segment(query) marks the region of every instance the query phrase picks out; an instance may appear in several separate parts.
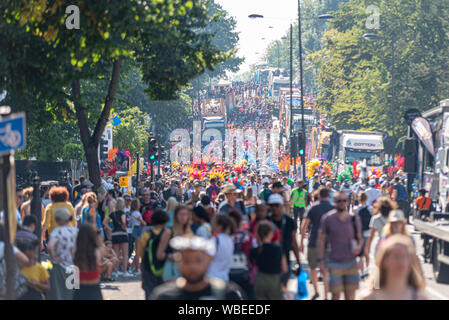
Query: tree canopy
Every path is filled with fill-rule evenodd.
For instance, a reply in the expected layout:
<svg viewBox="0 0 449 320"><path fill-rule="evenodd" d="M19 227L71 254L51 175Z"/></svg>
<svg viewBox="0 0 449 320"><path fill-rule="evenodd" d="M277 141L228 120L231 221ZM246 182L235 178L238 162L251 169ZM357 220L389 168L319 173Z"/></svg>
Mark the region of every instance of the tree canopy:
<svg viewBox="0 0 449 320"><path fill-rule="evenodd" d="M204 30L209 24L221 20L219 15L210 16L207 9L208 1L174 0L143 0L117 1L111 0L79 1L80 29L66 29L65 21L68 16L64 1L31 0L27 1L4 1L0 3L0 19L1 47L5 49L0 60L0 70L4 76L0 81L0 90L6 90L8 94L7 100L13 108L28 111L33 106L36 112L45 111L58 118L67 119L76 117L82 142L89 167L89 175L96 186L100 185L97 150L100 138L108 120L119 85L122 67L129 61L137 64L142 73L142 79L147 86L146 91L152 100L167 100L176 97L180 89L206 69L213 70L215 65L229 58L232 53L220 51L211 42L214 35ZM20 105L11 100L22 95L30 96L36 103ZM98 97L103 97L103 103L92 104L88 94L93 85L98 87L94 94ZM91 111L99 108L100 113L96 119Z"/></svg>

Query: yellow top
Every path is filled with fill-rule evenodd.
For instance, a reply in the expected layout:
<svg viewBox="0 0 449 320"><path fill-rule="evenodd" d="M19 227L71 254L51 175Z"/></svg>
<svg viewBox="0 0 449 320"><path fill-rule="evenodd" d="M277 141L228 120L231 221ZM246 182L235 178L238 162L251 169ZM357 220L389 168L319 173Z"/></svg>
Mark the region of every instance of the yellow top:
<svg viewBox="0 0 449 320"><path fill-rule="evenodd" d="M25 267L21 270L25 278L30 281L31 280L35 280L39 282L40 283L46 283L50 276L47 270L40 263L36 262L33 266L29 267ZM35 287L36 290L41 291L36 288Z"/></svg>
<svg viewBox="0 0 449 320"><path fill-rule="evenodd" d="M54 212L59 209L64 208L68 209L72 217L72 219L69 223L73 228L76 224L76 221L75 212L73 207L71 203L67 202L54 202L56 203L51 203L46 207L44 225L47 227L49 234L57 227L56 221L54 216Z"/></svg>

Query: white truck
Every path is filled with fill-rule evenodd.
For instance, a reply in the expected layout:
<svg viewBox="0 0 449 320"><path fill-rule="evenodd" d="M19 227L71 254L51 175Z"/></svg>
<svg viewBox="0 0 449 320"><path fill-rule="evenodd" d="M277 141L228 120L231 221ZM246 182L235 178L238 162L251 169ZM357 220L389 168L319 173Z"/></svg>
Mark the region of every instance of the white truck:
<svg viewBox="0 0 449 320"><path fill-rule="evenodd" d="M338 131L339 135L338 165L338 174L347 171L348 167L352 166L355 161L361 164L366 161L366 166L367 170L374 169L382 169L384 162L384 153L383 134L379 132L358 131L348 130L341 130L343 131Z"/></svg>
<svg viewBox="0 0 449 320"><path fill-rule="evenodd" d="M272 98L274 101L278 101L280 89L283 88L289 88L290 86L290 82L289 78L283 77L275 77L272 82L271 87Z"/></svg>

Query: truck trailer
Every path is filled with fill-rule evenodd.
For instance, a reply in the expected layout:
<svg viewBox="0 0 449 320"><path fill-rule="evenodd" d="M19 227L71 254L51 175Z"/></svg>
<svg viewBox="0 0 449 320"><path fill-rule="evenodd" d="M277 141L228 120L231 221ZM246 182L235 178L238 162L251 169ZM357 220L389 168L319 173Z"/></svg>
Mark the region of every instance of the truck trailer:
<svg viewBox="0 0 449 320"><path fill-rule="evenodd" d="M430 127L433 145L433 150L421 143L410 144L417 146L417 153L410 149L412 168L405 168L409 174L414 174L414 163L416 166L416 177L418 184L418 189L425 189L432 200L433 205L428 216L423 215L415 208L413 208L414 216L413 224L416 231L420 232L421 236L424 240L424 260L432 264L435 281L443 283L449 283L449 212L446 212L447 201L449 194L448 184L449 176L449 99L440 102L440 106L429 110L423 113L421 117L428 121ZM426 132L428 137L430 132ZM418 141L415 137L413 140Z"/></svg>
<svg viewBox="0 0 449 320"><path fill-rule="evenodd" d="M384 154L383 133L379 132L367 131L340 130L342 131L338 131L339 137L339 143L338 160L337 164L338 168L338 174L347 171L348 168L352 166L355 161L361 163L366 161L366 165L367 169L383 169L384 159Z"/></svg>

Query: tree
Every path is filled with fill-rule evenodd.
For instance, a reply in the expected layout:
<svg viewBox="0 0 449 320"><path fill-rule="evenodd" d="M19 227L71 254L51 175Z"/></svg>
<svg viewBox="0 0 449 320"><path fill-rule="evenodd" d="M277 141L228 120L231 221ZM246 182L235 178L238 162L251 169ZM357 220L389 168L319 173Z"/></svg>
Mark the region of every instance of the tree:
<svg viewBox="0 0 449 320"><path fill-rule="evenodd" d="M137 107L133 107L124 110L118 113L118 116L122 122L122 123L113 128L113 141L114 147L116 147L120 150L128 150L133 157L138 153L141 155L148 149L147 144L149 134L148 129L150 126L150 122L149 117L145 114Z"/></svg>
<svg viewBox="0 0 449 320"><path fill-rule="evenodd" d="M394 152L398 137L405 136L407 127L403 119L404 112L410 108L417 108L422 111L437 106L440 100L447 98L449 61L447 54L449 42L446 32L449 26L449 1L445 0L434 3L415 0L405 2L398 0L379 0L374 3L380 8L382 27L375 32L383 38L374 42L363 39L363 34L372 31L366 29L365 22L368 17L364 0L352 0L341 5L335 13L336 18L331 24L332 29L326 33L324 39L325 47L313 55L313 59L320 69L318 81L321 88L317 101L317 106L329 114L337 129L359 129L385 131L389 136L386 146L388 152ZM393 99L392 74L394 70L394 99ZM395 50L395 63L393 69L393 43Z"/></svg>
<svg viewBox="0 0 449 320"><path fill-rule="evenodd" d="M225 77L227 72L237 72L244 59L236 56L236 49L238 45L239 35L236 29L237 24L235 18L229 15L227 11L223 9L221 5L212 0L208 7L208 14L211 18L216 15L220 16L220 19L206 26L205 31L206 32L214 35L211 42L216 48L223 52L230 52L231 56L227 60L215 65L213 70L209 69L206 69L205 73L191 81L191 90L188 90L188 94L195 100L197 99L197 89L204 89L206 83L208 83L211 78Z"/></svg>
<svg viewBox="0 0 449 320"><path fill-rule="evenodd" d="M344 3L348 0L327 0L323 1L307 0L301 1L302 33L304 68L304 79L305 91L315 95L318 90L316 81L318 72L316 65L311 60L310 55L318 51L322 48L321 40L327 28L327 23L317 18L320 14L330 13L338 8L341 3ZM290 70L290 30L288 30L284 39L273 41L268 47L265 54L266 60L271 68L280 68ZM298 36L298 25L296 22L293 26L293 75L294 79L299 78L299 63L298 59L299 55Z"/></svg>
<svg viewBox="0 0 449 320"><path fill-rule="evenodd" d="M221 52L210 43L213 35L202 31L210 22L219 21L219 17L207 17L206 1L176 0L159 1L155 0L147 0L115 1L111 0L79 1L82 28L75 31L67 29L65 25L65 7L63 1L34 0L25 2L5 1L0 4L0 33L5 34L0 43L5 50L5 56L0 62L0 71L5 71L5 78L0 80L0 89L5 89L10 96L26 93L44 100L58 102L54 107L56 111L75 111L81 139L88 164L90 178L96 188L101 184L97 150L102 133L108 121L118 87L123 61L129 60L137 62L142 72L144 82L148 85L147 92L152 99L172 99L183 86L191 79L229 57L229 54ZM89 101L82 95L85 82L99 79L107 79L107 88L102 92L104 99L100 114L93 127L89 126Z"/></svg>

